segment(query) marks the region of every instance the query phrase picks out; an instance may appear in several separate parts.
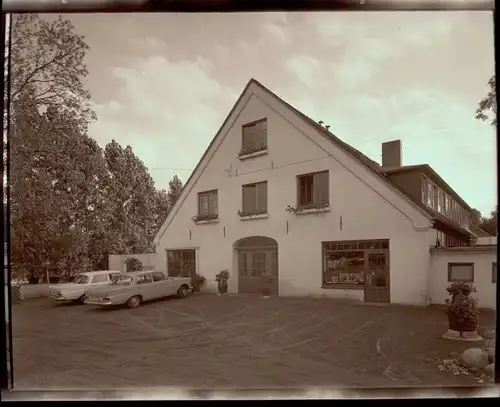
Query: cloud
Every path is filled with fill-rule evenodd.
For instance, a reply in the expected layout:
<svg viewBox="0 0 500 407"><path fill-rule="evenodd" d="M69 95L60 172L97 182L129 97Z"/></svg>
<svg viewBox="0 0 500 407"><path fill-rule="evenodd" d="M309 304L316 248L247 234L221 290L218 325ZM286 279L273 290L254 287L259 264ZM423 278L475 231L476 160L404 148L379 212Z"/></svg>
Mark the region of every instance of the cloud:
<svg viewBox="0 0 500 407"><path fill-rule="evenodd" d="M318 60L307 55L297 55L288 59L285 63L288 69L292 71L302 83L308 86L314 86L317 78L315 74L320 67L320 63Z"/></svg>
<svg viewBox="0 0 500 407"><path fill-rule="evenodd" d="M123 145L131 145L135 152L152 171L159 188L167 188L169 179L177 172L184 181L189 175L189 171L163 171L167 169L194 169L195 166L234 102L235 98L233 90L221 84L210 76L210 72L213 68L210 62L200 58L193 61L182 61L174 64L160 55L136 60L131 66L111 68L113 77L119 79L121 86L117 90L115 99L103 104L94 104L99 120L90 126L90 134L103 146L114 138Z"/></svg>

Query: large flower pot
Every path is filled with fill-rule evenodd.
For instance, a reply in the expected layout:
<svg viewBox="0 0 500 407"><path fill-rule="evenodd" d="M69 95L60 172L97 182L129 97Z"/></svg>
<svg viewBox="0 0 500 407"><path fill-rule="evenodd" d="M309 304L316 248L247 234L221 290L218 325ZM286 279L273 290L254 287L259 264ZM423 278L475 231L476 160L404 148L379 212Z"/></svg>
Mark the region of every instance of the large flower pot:
<svg viewBox="0 0 500 407"><path fill-rule="evenodd" d="M449 313L448 317L449 323L449 329L460 332L468 333L476 332L477 328L477 324L476 322L465 319L454 313Z"/></svg>
<svg viewBox="0 0 500 407"><path fill-rule="evenodd" d="M227 282L218 282L218 291L219 295L227 295L228 290L228 286Z"/></svg>

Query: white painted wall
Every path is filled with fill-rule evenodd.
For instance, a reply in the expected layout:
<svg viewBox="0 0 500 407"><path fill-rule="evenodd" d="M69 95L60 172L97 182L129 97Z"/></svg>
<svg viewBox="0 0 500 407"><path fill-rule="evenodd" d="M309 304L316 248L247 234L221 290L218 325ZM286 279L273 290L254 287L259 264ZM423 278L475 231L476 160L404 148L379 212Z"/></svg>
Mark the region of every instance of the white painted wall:
<svg viewBox="0 0 500 407"><path fill-rule="evenodd" d="M125 262L130 258L136 258L141 261L144 267L149 266L153 267L156 269L158 268L159 256L155 253L150 254L126 254L118 255L120 254L109 255L108 266L110 270L116 270L126 272L126 267Z"/></svg>
<svg viewBox="0 0 500 407"><path fill-rule="evenodd" d="M244 98L236 112L234 121L230 119L221 133L228 134L210 162L206 160L201 166L203 173L179 199L180 205L166 231L160 238L157 245L161 267L166 270L166 249L198 248L198 272L207 278L207 288L215 289L214 275L220 270L228 268L234 276L229 282L229 292L237 292L237 273L232 244L240 238L257 235L270 237L278 241L279 277L279 288L281 296L317 296L363 298L362 291L330 289L321 289L322 274L321 241L390 238L390 257L392 302L420 304L424 302L429 278L429 230L416 231L415 227L429 227L428 219L400 195L349 155L342 151L258 87L254 87L251 97ZM330 195L331 211L314 217L310 215L290 215L284 210L287 205L296 205L296 175L327 169L330 171ZM241 161L237 158L241 146L241 125L264 117L268 118L268 155ZM268 180L268 218L242 221L237 214L242 202L241 185ZM196 225L191 219L197 212L197 193L218 188L219 223ZM343 228L339 229L341 216ZM226 170L231 169L231 176Z"/></svg>
<svg viewBox="0 0 500 407"><path fill-rule="evenodd" d="M496 236L493 236L489 237L479 237L477 241L477 245L496 245L497 243L497 238Z"/></svg>
<svg viewBox="0 0 500 407"><path fill-rule="evenodd" d="M496 283L492 283L492 263L497 261L496 250L485 252L480 252L474 251L450 253L452 252L436 252L431 254L431 283L430 285L431 299L432 304L444 304L446 299L450 298L446 290L448 283L448 263L453 262L474 262L474 273L475 277L474 284L477 290L476 296L480 307L496 309Z"/></svg>

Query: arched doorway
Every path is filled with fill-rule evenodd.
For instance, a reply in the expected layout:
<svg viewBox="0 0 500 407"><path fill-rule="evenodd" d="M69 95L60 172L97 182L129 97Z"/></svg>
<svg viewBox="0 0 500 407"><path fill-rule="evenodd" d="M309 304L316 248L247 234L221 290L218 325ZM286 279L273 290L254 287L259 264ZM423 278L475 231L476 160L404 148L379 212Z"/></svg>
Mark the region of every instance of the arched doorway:
<svg viewBox="0 0 500 407"><path fill-rule="evenodd" d="M277 241L271 238L262 236L252 236L236 241L233 247L236 251L238 275L238 293L261 295L267 288L270 295L277 296L279 291L278 276L278 245Z"/></svg>
<svg viewBox="0 0 500 407"><path fill-rule="evenodd" d="M142 271L143 269L143 265L141 261L136 258L130 258L125 261L126 269L126 271L129 272Z"/></svg>

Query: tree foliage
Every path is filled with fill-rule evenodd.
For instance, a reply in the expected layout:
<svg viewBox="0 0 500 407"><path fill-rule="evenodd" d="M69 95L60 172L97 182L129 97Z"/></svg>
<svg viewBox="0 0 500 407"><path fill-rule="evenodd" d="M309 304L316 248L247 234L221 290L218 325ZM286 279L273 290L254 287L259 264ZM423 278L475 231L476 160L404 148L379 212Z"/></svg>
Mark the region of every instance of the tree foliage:
<svg viewBox="0 0 500 407"><path fill-rule="evenodd" d="M29 91L33 103L42 110L51 106L56 107L72 114L75 123L82 128L86 128L90 120L95 119L95 114L90 107L90 94L83 84L88 72L84 62L84 58L89 48L83 37L75 33L72 23L60 16L54 21L50 23L42 19L36 14L17 14L12 17L11 29L12 33L11 60L11 101L15 102Z"/></svg>
<svg viewBox="0 0 500 407"><path fill-rule="evenodd" d="M480 212L476 209L472 209L475 216L473 216L472 223L476 226L480 228L487 233L492 236L496 236L497 232L498 218L497 220L498 212L498 206L495 206L494 210L486 217L482 216Z"/></svg>
<svg viewBox="0 0 500 407"><path fill-rule="evenodd" d="M497 112L496 89L496 79L493 75L488 82L489 90L487 96L480 101L477 108L476 113L476 119L483 121L489 121L492 126L497 127Z"/></svg>
<svg viewBox="0 0 500 407"><path fill-rule="evenodd" d="M169 209L173 208L173 207L175 203L179 197L183 187L182 181L179 179L177 175L174 175L173 179L169 182L169 189L167 195L169 207Z"/></svg>
<svg viewBox="0 0 500 407"><path fill-rule="evenodd" d="M84 86L87 70L83 62L88 47L81 36L74 33L70 22L59 17L55 22L49 23L34 15L16 15L12 27L13 39L11 76L12 80L10 141L11 167L9 186L11 190L12 260L14 267L35 277L43 275L48 268L53 273L74 273L90 269L105 268L110 253L141 253L154 251L153 239L156 231L174 202L182 185L175 176L168 193L156 189L147 168L129 146L123 147L114 140L102 149L87 133L88 123L96 117L89 107L90 95Z"/></svg>

